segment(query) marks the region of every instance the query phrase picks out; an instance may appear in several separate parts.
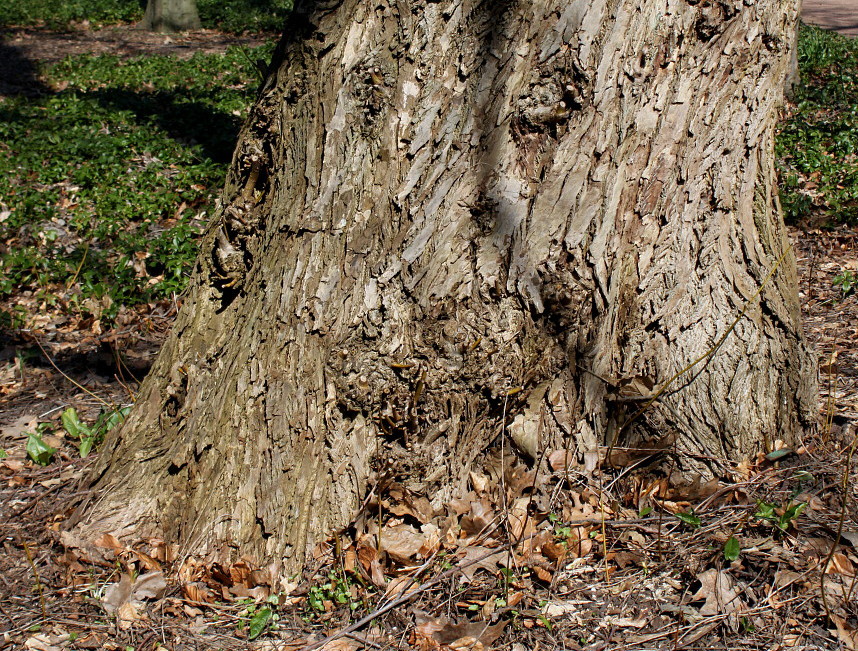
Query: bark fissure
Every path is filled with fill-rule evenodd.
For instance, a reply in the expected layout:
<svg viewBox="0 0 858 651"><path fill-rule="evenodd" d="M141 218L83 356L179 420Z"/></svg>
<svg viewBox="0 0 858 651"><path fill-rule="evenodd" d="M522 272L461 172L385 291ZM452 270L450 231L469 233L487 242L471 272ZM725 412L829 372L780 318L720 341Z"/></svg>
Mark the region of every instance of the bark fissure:
<svg viewBox="0 0 858 651"><path fill-rule="evenodd" d="M789 62L777 49L791 40L796 3L720 2L601 0L560 4L544 0L417 2L344 0L304 17L299 6L290 38L284 38L240 140L221 208L210 229L187 302L127 424L110 439L97 471L106 497L83 516L82 529L106 528L121 535L173 532L186 548L222 556L248 553L295 568L322 534L347 526L369 488L393 467L397 481L439 504L466 486L469 471L504 430L525 458L538 459L546 448L564 447L582 464L612 438L643 396L708 351L755 293L788 244L776 210L771 134ZM778 438L791 439L811 421L813 368L800 336L793 259L789 256L718 352L662 396L623 434L619 444L672 440L691 465L719 467L718 459L747 456ZM151 476L167 476L170 464L183 468L163 489L143 494ZM183 483L184 463L194 480Z"/></svg>

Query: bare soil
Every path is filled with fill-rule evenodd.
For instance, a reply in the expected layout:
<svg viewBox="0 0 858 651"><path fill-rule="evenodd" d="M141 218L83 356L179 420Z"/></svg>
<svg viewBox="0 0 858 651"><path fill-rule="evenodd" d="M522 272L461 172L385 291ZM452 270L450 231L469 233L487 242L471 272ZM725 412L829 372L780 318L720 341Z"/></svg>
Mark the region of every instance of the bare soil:
<svg viewBox="0 0 858 651"><path fill-rule="evenodd" d="M803 0L802 17L805 22L838 32L844 35L852 37L858 36L858 4L853 0Z"/></svg>

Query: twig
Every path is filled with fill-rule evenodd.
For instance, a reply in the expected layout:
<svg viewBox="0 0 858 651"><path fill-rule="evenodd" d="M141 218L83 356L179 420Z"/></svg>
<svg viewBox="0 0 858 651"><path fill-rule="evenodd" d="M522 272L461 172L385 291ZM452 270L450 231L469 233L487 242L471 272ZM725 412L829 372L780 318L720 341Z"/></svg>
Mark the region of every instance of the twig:
<svg viewBox="0 0 858 651"><path fill-rule="evenodd" d="M63 487L63 483L59 483L43 492L37 497L31 500L25 505L10 514L7 519L7 522L14 520L28 511L41 501L42 499Z"/></svg>
<svg viewBox="0 0 858 651"><path fill-rule="evenodd" d="M36 337L34 335L34 340L53 368L58 372L67 380L75 386L97 400L110 410L113 407L109 403L88 389L84 387L69 376L59 368Z"/></svg>
<svg viewBox="0 0 858 651"><path fill-rule="evenodd" d="M830 622L834 622L824 589L826 572L841 539L847 510L847 493L849 486L849 472L851 468L852 459L858 440L858 434L852 426L853 439L846 456L841 483L841 505L836 536L826 557L822 564L820 578L820 595L827 617Z"/></svg>
<svg viewBox="0 0 858 651"><path fill-rule="evenodd" d="M29 563L35 578L38 591L42 617L47 620L46 605L44 595L44 588L30 550L28 543L22 539L22 543Z"/></svg>

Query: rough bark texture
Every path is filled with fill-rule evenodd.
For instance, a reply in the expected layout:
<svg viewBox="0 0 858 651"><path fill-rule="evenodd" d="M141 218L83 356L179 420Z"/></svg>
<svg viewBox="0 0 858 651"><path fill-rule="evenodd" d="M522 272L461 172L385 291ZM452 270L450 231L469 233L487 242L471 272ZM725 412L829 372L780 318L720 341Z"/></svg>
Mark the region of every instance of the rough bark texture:
<svg viewBox="0 0 858 651"><path fill-rule="evenodd" d="M171 33L199 29L201 25L196 5L196 0L148 0L147 6L142 23L143 28L151 31Z"/></svg>
<svg viewBox="0 0 858 651"><path fill-rule="evenodd" d="M220 210L212 224L182 312L125 425L106 442L98 467L97 495L76 524L85 535L160 536L179 541L185 551L226 556L247 553L295 568L316 539L349 523L370 485L386 472L440 502L466 485L468 472L497 438L506 414L509 434L526 457L538 458L545 449L567 447L582 463L607 442L671 441L688 465L740 458L800 434L815 412L815 372L800 332L794 261L790 252L756 301L754 295L789 244L778 210L773 167L773 129L787 74L797 13L797 0L492 0L340 1L299 7L240 139ZM618 431L641 398L713 347L750 300L748 311L711 359L682 377L630 427Z"/></svg>

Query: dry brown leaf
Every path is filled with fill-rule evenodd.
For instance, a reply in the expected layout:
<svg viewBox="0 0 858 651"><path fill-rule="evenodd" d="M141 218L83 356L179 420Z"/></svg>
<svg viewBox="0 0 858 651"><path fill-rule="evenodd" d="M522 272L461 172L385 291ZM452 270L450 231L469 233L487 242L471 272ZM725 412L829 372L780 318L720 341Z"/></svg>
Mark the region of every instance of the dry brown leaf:
<svg viewBox="0 0 858 651"><path fill-rule="evenodd" d="M567 545L561 543L547 542L542 545L541 550L545 557L552 561L561 561L567 555L568 551Z"/></svg>
<svg viewBox="0 0 858 651"><path fill-rule="evenodd" d="M143 552L136 550L131 550L133 554L137 557L142 566L146 569L152 571L161 571L161 564L153 557Z"/></svg>
<svg viewBox="0 0 858 651"><path fill-rule="evenodd" d="M472 471L468 473L471 483L474 489L478 493L484 493L489 484L490 479L486 476L476 472Z"/></svg>
<svg viewBox="0 0 858 651"><path fill-rule="evenodd" d="M364 646L362 644L347 638L340 638L340 639L329 642L321 647L321 651L356 651Z"/></svg>
<svg viewBox="0 0 858 651"><path fill-rule="evenodd" d="M691 600L705 599L705 603L699 610L700 614L706 616L729 613L744 609L744 604L739 597L739 593L734 587L733 580L731 576L725 572L711 569L697 575L697 579L701 582L701 587Z"/></svg>
<svg viewBox="0 0 858 651"><path fill-rule="evenodd" d="M167 585L163 574L159 572L152 572L138 577L134 582L128 574L123 573L119 582L109 585L106 589L101 602L106 612L117 613L121 621L124 617L127 622L135 622L142 609L142 600L154 600L162 598L166 590ZM125 608L130 604L134 608Z"/></svg>
<svg viewBox="0 0 858 651"><path fill-rule="evenodd" d="M110 613L117 612L121 606L127 602L131 595L133 583L130 575L123 573L120 578L119 582L110 585L106 587L102 600L102 604L105 610Z"/></svg>
<svg viewBox="0 0 858 651"><path fill-rule="evenodd" d="M836 627L836 635L850 651L858 651L858 629L850 624L844 619L831 612L831 618L834 622Z"/></svg>
<svg viewBox="0 0 858 651"><path fill-rule="evenodd" d="M162 572L151 572L144 575L138 576L133 585L131 593L131 599L140 601L143 600L154 600L161 599L164 595L168 586Z"/></svg>
<svg viewBox="0 0 858 651"><path fill-rule="evenodd" d="M127 630L131 628L135 622L146 619L145 613L138 602L128 601L121 605L117 611L117 624L121 630Z"/></svg>
<svg viewBox="0 0 858 651"><path fill-rule="evenodd" d="M499 566L504 566L507 554L504 552L499 552L491 553L491 549L481 546L473 546L466 549L465 555L459 563L462 573L468 582L473 581L476 571L480 569L488 570L493 576L497 571Z"/></svg>
<svg viewBox="0 0 858 651"><path fill-rule="evenodd" d="M380 562L378 559L374 559L370 564L369 575L372 582L377 588L386 588L386 582Z"/></svg>
<svg viewBox="0 0 858 651"><path fill-rule="evenodd" d="M382 549L394 560L400 563L406 563L417 555L426 542L426 535L417 531L409 525L398 525L393 527L386 527L382 530L380 538Z"/></svg>
<svg viewBox="0 0 858 651"><path fill-rule="evenodd" d="M571 450L561 449L563 450L555 450L548 454L548 463L552 470L556 472L568 470L567 469L576 467L575 456Z"/></svg>
<svg viewBox="0 0 858 651"><path fill-rule="evenodd" d="M522 497L515 500L509 509L508 518L510 525L513 538L521 540L532 535L535 531L535 522L528 512L528 507L531 502L530 497Z"/></svg>
<svg viewBox="0 0 858 651"><path fill-rule="evenodd" d="M419 558L425 559L437 552L440 547L441 541L439 528L435 525L430 523L421 526L421 532L425 537L424 543L421 546L417 554Z"/></svg>
<svg viewBox="0 0 858 651"><path fill-rule="evenodd" d="M538 579L546 583L550 583L552 579L552 576L551 572L544 568L539 566L534 566L530 569L532 569L536 575Z"/></svg>
<svg viewBox="0 0 858 651"><path fill-rule="evenodd" d="M97 547L93 544L79 538L68 531L61 531L60 536L61 544L68 550L73 550L78 558L90 563L112 568L115 555L113 550Z"/></svg>
<svg viewBox="0 0 858 651"><path fill-rule="evenodd" d="M250 565L245 560L240 560L229 567L229 575L231 584L242 584L249 588L254 587L255 583L250 579L253 571Z"/></svg>
<svg viewBox="0 0 858 651"><path fill-rule="evenodd" d="M462 517L460 525L463 532L469 536L475 536L487 531L494 521L496 516L489 503L482 500L480 501L472 501L469 506L469 510L468 514Z"/></svg>
<svg viewBox="0 0 858 651"><path fill-rule="evenodd" d="M419 584L411 577L402 576L393 578L387 585L385 596L395 598L415 591Z"/></svg>
<svg viewBox="0 0 858 651"><path fill-rule="evenodd" d="M377 551L375 547L367 544L366 539L358 542L358 548L356 554L357 558L364 570L368 573L370 572L371 563L377 559Z"/></svg>
<svg viewBox="0 0 858 651"><path fill-rule="evenodd" d="M23 646L27 649L31 649L35 651L62 651L63 646L60 646L61 643L54 640L54 636L50 636L43 634L36 634L25 641ZM64 642L68 641L69 636L65 636Z"/></svg>
<svg viewBox="0 0 858 651"><path fill-rule="evenodd" d="M488 622L475 622L465 621L457 624L445 616L437 619L429 619L417 625L416 630L419 636L432 639L439 644L448 645L454 648L475 648L476 643L487 646L495 641L502 633L508 622L504 620L490 626ZM425 614L417 620L425 619Z"/></svg>
<svg viewBox="0 0 858 651"><path fill-rule="evenodd" d="M205 584L201 582L190 582L182 585L181 587L183 595L190 601L196 603L213 603L215 598Z"/></svg>
<svg viewBox="0 0 858 651"><path fill-rule="evenodd" d="M844 554L836 552L831 557L831 559L826 567L825 574L832 574L836 573L851 576L855 576L855 569L849 558Z"/></svg>
<svg viewBox="0 0 858 651"><path fill-rule="evenodd" d="M350 573L355 572L357 555L353 547L349 547L345 552L344 556L343 565L345 571Z"/></svg>

